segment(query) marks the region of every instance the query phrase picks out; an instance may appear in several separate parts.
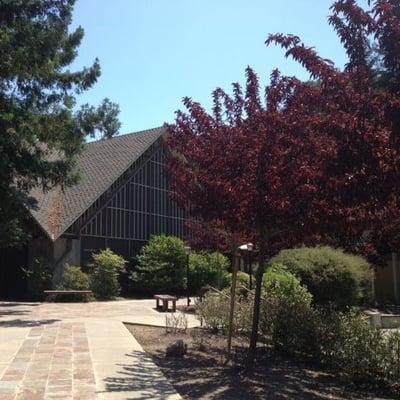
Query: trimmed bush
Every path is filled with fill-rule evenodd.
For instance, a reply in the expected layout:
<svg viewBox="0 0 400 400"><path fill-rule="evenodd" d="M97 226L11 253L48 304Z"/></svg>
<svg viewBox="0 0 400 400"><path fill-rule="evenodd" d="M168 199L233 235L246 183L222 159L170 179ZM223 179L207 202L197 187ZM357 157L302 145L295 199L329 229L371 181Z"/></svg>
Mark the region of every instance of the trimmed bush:
<svg viewBox="0 0 400 400"><path fill-rule="evenodd" d="M142 250L137 258L138 262L136 267L136 271L131 274L134 289L143 293L167 292L170 293L182 293L186 288L186 274L187 254L184 242L177 237L160 235L152 237L147 245L143 246Z"/></svg>
<svg viewBox="0 0 400 400"><path fill-rule="evenodd" d="M250 289L249 278L250 280L249 274L246 273L238 270L237 275L237 279L236 294L240 297L247 297L249 294L249 287ZM224 287L229 288L231 287L232 283L232 273L228 273L230 274L227 274L224 282Z"/></svg>
<svg viewBox="0 0 400 400"><path fill-rule="evenodd" d="M211 253L202 252L200 253L191 253L189 260L189 289L191 293L197 293L203 286L210 285L219 289L225 286L228 274L229 262L228 258L222 254L217 252Z"/></svg>
<svg viewBox="0 0 400 400"><path fill-rule="evenodd" d="M237 274L237 293L240 295L247 295L250 286L249 281L250 278L248 274L242 271L238 271ZM225 282L225 287L230 287L232 283L232 273L228 273L226 277ZM253 281L255 285L255 278Z"/></svg>
<svg viewBox="0 0 400 400"><path fill-rule="evenodd" d="M370 264L364 258L357 256L344 253L342 250L328 247L322 247L308 248L307 247L294 249L284 250L270 260L270 264L279 263L285 265L290 272L297 276L300 280L308 289L313 296L315 303L325 305L331 303L338 308L342 309L349 306L367 303L372 300L372 287L373 271Z"/></svg>
<svg viewBox="0 0 400 400"><path fill-rule="evenodd" d="M109 249L107 249L93 255L94 262L91 269L90 278L90 286L96 296L101 299L108 299L113 298L120 293L119 274L125 268L126 262L123 257L116 254Z"/></svg>
<svg viewBox="0 0 400 400"><path fill-rule="evenodd" d="M298 278L289 272L284 265L274 264L268 269L263 278L262 305L260 319L260 330L263 336L271 338L273 346L278 350L288 353L292 353L308 351L309 334L312 329L311 323L313 316L311 304L312 304L312 296L300 282Z"/></svg>
<svg viewBox="0 0 400 400"><path fill-rule="evenodd" d="M89 275L82 271L80 267L75 266L71 266L67 264L64 269L64 273L61 281L59 285L58 284L58 289L71 290L88 290L90 286Z"/></svg>

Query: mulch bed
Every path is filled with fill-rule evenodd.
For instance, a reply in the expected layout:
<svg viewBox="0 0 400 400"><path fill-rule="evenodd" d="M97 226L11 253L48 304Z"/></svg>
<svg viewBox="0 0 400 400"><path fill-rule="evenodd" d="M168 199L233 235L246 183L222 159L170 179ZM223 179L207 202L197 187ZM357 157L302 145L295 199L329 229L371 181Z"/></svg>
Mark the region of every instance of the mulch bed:
<svg viewBox="0 0 400 400"><path fill-rule="evenodd" d="M186 333L166 333L164 328L127 324L128 329L160 368L184 399L216 399L220 400L237 399L243 400L256 399L264 400L287 399L321 399L339 400L346 399L359 400L387 398L373 393L360 391L356 389L349 383L338 377L323 371L314 366L295 361L282 358L272 354L268 349L260 349L254 373L250 376L243 375L240 366L245 357L247 341L236 338L233 342L233 352L235 364L225 365L225 359L226 337L210 333L201 336L198 329L188 329ZM165 347L179 339L184 340L188 345L188 354L182 358L165 358ZM200 337L203 337L202 344L199 350Z"/></svg>

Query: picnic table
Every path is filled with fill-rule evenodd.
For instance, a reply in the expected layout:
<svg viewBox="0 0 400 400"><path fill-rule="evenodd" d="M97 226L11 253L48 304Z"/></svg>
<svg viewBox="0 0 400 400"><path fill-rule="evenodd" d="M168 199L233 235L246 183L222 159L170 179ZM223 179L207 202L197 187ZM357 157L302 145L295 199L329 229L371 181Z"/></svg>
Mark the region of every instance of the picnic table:
<svg viewBox="0 0 400 400"><path fill-rule="evenodd" d="M44 292L47 301L54 301L58 295L82 295L83 298L86 303L89 299L89 296L93 294L91 290L45 290Z"/></svg>
<svg viewBox="0 0 400 400"><path fill-rule="evenodd" d="M153 295L156 300L156 309L165 312L169 311L169 302L172 302L172 312L176 312L176 305L177 297L169 295ZM160 302L162 302L162 304L160 307Z"/></svg>

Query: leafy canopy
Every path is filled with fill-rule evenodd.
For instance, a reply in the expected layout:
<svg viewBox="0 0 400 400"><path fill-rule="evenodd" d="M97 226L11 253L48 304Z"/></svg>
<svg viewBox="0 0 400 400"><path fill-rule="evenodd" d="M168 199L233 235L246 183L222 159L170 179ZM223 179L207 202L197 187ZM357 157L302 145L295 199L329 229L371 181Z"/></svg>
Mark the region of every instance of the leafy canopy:
<svg viewBox="0 0 400 400"><path fill-rule="evenodd" d="M75 0L7 0L0 2L0 195L0 246L7 246L17 243L24 235L24 228L20 221L27 216L26 208L34 205L29 193L32 187L39 185L46 189L57 184L68 185L78 178L75 169L75 157L81 149L86 136L98 133L104 137L110 137L117 133L120 127L117 117L119 112L118 106L107 99L98 107L85 105L80 109L76 109L76 97L92 87L100 76L100 66L97 58L91 66L72 72L69 67L78 54L78 49L84 34L83 29L79 27L73 31L69 30Z"/></svg>
<svg viewBox="0 0 400 400"><path fill-rule="evenodd" d="M270 35L265 43L279 45L286 51L285 55L292 58L306 68L317 83L311 98L318 100L319 108L317 127L321 122L319 135L325 140L333 140L335 153L328 160L326 184L320 187L333 199L329 202L332 209L326 223L338 231L330 236L331 241L347 248L351 247L370 256L376 256L380 250L386 252L397 248L400 243L399 226L400 216L399 209L400 119L400 4L397 0L377 0L369 2L369 6L366 10L354 0L338 0L333 3L329 23L333 26L346 50L348 57L348 63L343 71L337 70L331 61L321 58L314 49L306 46L296 35Z"/></svg>
<svg viewBox="0 0 400 400"><path fill-rule="evenodd" d="M399 221L400 163L400 3L396 0L374 0L366 11L353 0L334 1L330 20L347 52L349 61L344 71L339 71L332 62L319 56L315 49L306 46L296 35L271 34L266 41L267 45L276 44L285 49L287 57L291 57L305 68L316 83L302 82L293 77L283 77L275 70L262 96L258 79L252 68L247 68L245 91L236 82L230 96L218 87L213 94L213 108L211 113L187 96L184 100L185 112L178 110L175 124L169 127L170 143L175 155L170 164L177 199L181 206L190 205L190 211L204 221L221 221L228 231L245 233L258 246L260 258L257 276L251 341L249 355L249 367L254 359L257 337L262 278L266 253L301 243L337 242L341 244L356 243L366 234L381 235L389 221ZM386 87L377 83L377 72L368 56L371 37L382 55L383 70L390 74ZM374 253L373 243L366 240L357 250Z"/></svg>
<svg viewBox="0 0 400 400"><path fill-rule="evenodd" d="M345 70L341 71L294 35L270 35L266 44L277 44L286 50L286 56L293 58L305 67L316 84L301 82L293 77L284 77L274 70L263 97L257 76L251 68L247 68L245 90L235 82L231 95L218 88L214 91L212 113L208 112L198 103L188 97L183 100L186 111L178 111L175 124L170 127L170 143L176 155L170 164L178 200L182 206L189 204L193 213L204 221L220 221L230 230L238 230L257 243L263 241L260 236L264 228L264 236L274 236L273 243L267 244L271 251L300 243L335 242L345 245L357 241L367 230L380 233L398 212L399 171L400 95L400 54L398 50L400 18L400 5L397 1L379 0L372 3L370 10L365 11L353 0L340 0L333 4L330 22L336 30L350 58ZM372 38L381 55L379 69L370 59ZM391 74L387 90L376 84L382 70ZM374 252L367 243L359 250Z"/></svg>

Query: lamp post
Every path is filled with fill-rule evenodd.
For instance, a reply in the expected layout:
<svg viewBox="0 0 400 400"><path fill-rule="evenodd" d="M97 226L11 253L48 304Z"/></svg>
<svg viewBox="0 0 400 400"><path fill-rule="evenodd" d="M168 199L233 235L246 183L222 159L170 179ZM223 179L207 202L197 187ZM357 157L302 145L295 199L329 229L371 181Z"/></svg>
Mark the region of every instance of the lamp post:
<svg viewBox="0 0 400 400"><path fill-rule="evenodd" d="M248 259L249 279L249 287L251 291L252 289L252 263L251 252L253 252L254 248L254 244L252 243L247 243L240 246L239 245L239 250L248 252L247 253Z"/></svg>
<svg viewBox="0 0 400 400"><path fill-rule="evenodd" d="M187 289L187 305L189 308L190 304L190 300L189 283L189 261L190 253L191 249L190 246L185 246L186 254L186 271Z"/></svg>

